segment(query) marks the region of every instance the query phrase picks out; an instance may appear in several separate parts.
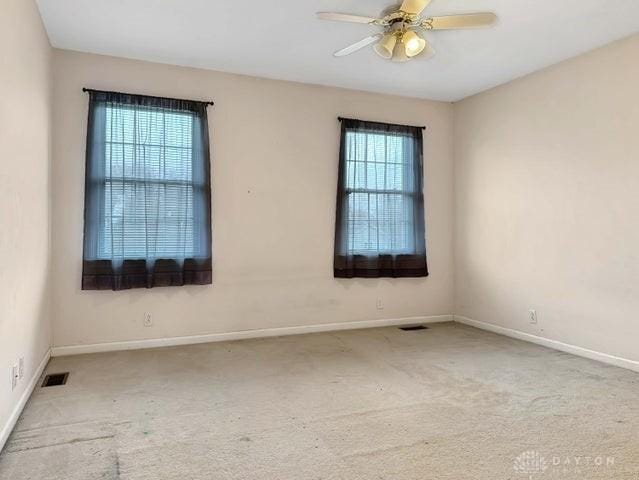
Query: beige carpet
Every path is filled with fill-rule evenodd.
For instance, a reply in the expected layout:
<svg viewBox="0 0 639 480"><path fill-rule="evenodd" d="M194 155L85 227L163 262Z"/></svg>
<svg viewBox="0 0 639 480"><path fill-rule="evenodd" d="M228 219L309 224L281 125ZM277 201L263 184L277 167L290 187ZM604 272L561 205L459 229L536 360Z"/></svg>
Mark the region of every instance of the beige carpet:
<svg viewBox="0 0 639 480"><path fill-rule="evenodd" d="M46 372L71 371L66 387L37 388L0 457L0 480L48 479L73 480L112 479L292 480L319 479L367 480L502 479L639 479L639 374L455 324L441 324L424 331L406 332L389 328L56 358L51 361Z"/></svg>

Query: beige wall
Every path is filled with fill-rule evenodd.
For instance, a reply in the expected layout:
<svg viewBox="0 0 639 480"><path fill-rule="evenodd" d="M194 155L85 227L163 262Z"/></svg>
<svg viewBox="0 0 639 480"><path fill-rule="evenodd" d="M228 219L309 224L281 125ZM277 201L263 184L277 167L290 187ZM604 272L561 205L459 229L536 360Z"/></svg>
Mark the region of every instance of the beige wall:
<svg viewBox="0 0 639 480"><path fill-rule="evenodd" d="M456 314L638 361L639 357L639 198L639 36L635 36L464 101L455 106L456 276ZM538 310L539 325L528 324L527 310Z"/></svg>
<svg viewBox="0 0 639 480"><path fill-rule="evenodd" d="M34 2L23 0L4 0L0 17L0 161L0 448L4 439L5 427L32 377L48 350L51 338L47 289L49 257L49 222L50 54L51 50ZM21 357L25 358L25 373L16 390L11 391L10 368Z"/></svg>
<svg viewBox="0 0 639 480"><path fill-rule="evenodd" d="M450 314L452 309L452 106L448 104L254 78L66 51L54 51L53 279L54 346L85 344L385 318ZM84 292L80 290L83 214L84 158L88 98L80 89L84 87L216 101L209 113L212 140L214 285L202 287L162 288L148 290ZM431 275L428 279L337 280L332 277L332 260L339 129L337 115L428 126L425 145L426 173L427 240ZM143 313L153 314L154 327L143 327ZM376 309L377 297L383 300L384 310Z"/></svg>

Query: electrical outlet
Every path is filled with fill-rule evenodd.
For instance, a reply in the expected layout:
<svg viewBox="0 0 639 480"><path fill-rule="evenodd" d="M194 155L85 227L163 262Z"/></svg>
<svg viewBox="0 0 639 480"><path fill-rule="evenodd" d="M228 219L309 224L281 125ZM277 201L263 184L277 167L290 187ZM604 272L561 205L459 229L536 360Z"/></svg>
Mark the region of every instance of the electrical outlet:
<svg viewBox="0 0 639 480"><path fill-rule="evenodd" d="M528 314L530 324L536 324L538 323L537 314L536 310L529 310L529 316Z"/></svg>
<svg viewBox="0 0 639 480"><path fill-rule="evenodd" d="M384 309L383 300L380 298L378 298L376 304L377 309L379 310L383 310Z"/></svg>
<svg viewBox="0 0 639 480"><path fill-rule="evenodd" d="M11 371L11 385L12 391L16 388L18 381L18 365L16 364L12 366Z"/></svg>
<svg viewBox="0 0 639 480"><path fill-rule="evenodd" d="M151 327L153 324L151 313L146 312L144 315L144 321L143 323L145 327Z"/></svg>
<svg viewBox="0 0 639 480"><path fill-rule="evenodd" d="M19 379L22 379L24 376L24 359L22 356L20 359L19 357L18 371L18 375Z"/></svg>

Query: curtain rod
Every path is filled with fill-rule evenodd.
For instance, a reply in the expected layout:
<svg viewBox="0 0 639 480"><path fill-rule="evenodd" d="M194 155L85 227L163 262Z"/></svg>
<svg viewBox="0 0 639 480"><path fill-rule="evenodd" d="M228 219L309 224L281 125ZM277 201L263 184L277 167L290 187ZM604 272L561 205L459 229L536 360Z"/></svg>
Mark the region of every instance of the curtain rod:
<svg viewBox="0 0 639 480"><path fill-rule="evenodd" d="M125 95L134 95L146 97L151 98L167 100L174 100L190 102L194 102L203 103L207 105L213 106L215 102L211 101L201 101L193 100L175 99L167 97L163 97L148 95L142 95L126 93L110 91L97 90L93 89L86 88L82 88L82 92L94 92L109 93Z"/></svg>
<svg viewBox="0 0 639 480"><path fill-rule="evenodd" d="M418 128L424 130L428 129L427 128L426 126L418 126L406 125L388 124L390 125L394 125L402 127L414 128ZM340 122L344 120L364 121L365 120L354 119L341 117L337 117ZM365 122L384 124L384 122L366 121Z"/></svg>

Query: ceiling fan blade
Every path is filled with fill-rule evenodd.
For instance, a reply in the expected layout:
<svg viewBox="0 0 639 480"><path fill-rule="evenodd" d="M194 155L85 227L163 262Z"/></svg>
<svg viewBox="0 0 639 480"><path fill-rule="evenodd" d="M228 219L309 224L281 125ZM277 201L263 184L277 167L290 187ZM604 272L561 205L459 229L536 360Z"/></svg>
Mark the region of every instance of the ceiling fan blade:
<svg viewBox="0 0 639 480"><path fill-rule="evenodd" d="M431 2L431 0L404 0L400 8L401 11L411 14L419 15Z"/></svg>
<svg viewBox="0 0 639 480"><path fill-rule="evenodd" d="M492 13L478 13L474 14L467 14L435 17L427 19L423 22L423 26L428 29L436 30L457 29L483 27L492 25L497 21L497 16Z"/></svg>
<svg viewBox="0 0 639 480"><path fill-rule="evenodd" d="M370 24L378 20L374 18L354 15L338 13L326 12L318 12L316 15L318 19L325 20L346 22L355 23Z"/></svg>
<svg viewBox="0 0 639 480"><path fill-rule="evenodd" d="M379 40L382 36L382 34L376 34L365 38L355 43L335 52L333 55L336 57L340 57L348 55L353 53Z"/></svg>

